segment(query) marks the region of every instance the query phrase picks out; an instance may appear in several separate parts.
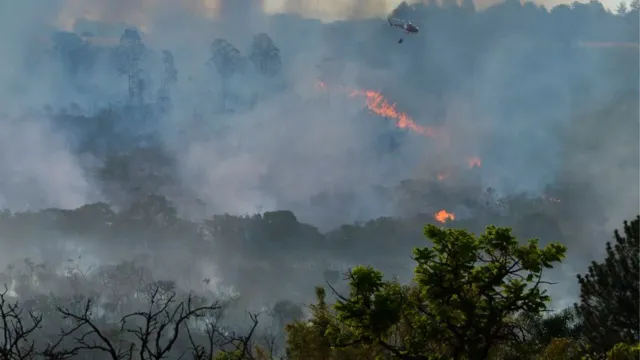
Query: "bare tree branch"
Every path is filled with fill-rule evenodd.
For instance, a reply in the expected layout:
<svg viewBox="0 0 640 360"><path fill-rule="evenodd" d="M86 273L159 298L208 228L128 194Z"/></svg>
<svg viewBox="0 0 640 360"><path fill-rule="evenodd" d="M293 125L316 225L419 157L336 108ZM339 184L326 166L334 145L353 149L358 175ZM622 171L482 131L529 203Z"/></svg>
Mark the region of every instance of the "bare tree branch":
<svg viewBox="0 0 640 360"><path fill-rule="evenodd" d="M67 320L75 323L70 330L62 330L59 345L62 339L73 336L76 345L73 349L68 351L76 353L82 350L96 350L104 352L108 354L112 360L126 360L132 358L132 346L127 349L120 349L115 346L104 332L98 326L93 318L92 309L93 304L91 299L87 299L85 303L84 310L81 314L77 314L66 308L61 307L57 307L58 312L62 315L63 320ZM78 336L73 334L79 333Z"/></svg>
<svg viewBox="0 0 640 360"><path fill-rule="evenodd" d="M219 334L223 341L224 342L220 346L223 352L231 353L235 353L242 356L243 359L251 360L255 359L252 341L257 327L259 323L259 313L249 313L249 316L252 323L251 327L246 335L238 335L236 332L226 333L220 330ZM230 347L232 350L225 350L224 347Z"/></svg>
<svg viewBox="0 0 640 360"><path fill-rule="evenodd" d="M123 317L121 321L121 330L134 336L139 340L138 350L140 359L162 359L166 358L181 334L181 329L186 328L190 333L188 321L203 317L222 308L219 302L215 301L206 305L200 306L195 306L196 298L190 294L184 302L176 302L176 294L173 290L166 291L160 286L156 286L150 291L148 309L144 312L135 312Z"/></svg>
<svg viewBox="0 0 640 360"><path fill-rule="evenodd" d="M220 330L219 330L215 324L211 323L210 324L206 324L206 328L204 332L206 339L206 345L201 344L196 340L194 335L190 328L186 326L186 330L188 337L190 348L186 351L190 351L194 360L208 360L212 359L214 355L220 344L216 340L216 336Z"/></svg>
<svg viewBox="0 0 640 360"><path fill-rule="evenodd" d="M2 333L2 337L0 345L0 359L15 360L30 359L36 355L35 342L30 338L36 330L41 328L42 319L42 315L37 315L30 311L27 314L29 318L28 325L23 317L23 310L18 302L8 302L7 297L8 289L5 283L4 289L0 294L0 329Z"/></svg>

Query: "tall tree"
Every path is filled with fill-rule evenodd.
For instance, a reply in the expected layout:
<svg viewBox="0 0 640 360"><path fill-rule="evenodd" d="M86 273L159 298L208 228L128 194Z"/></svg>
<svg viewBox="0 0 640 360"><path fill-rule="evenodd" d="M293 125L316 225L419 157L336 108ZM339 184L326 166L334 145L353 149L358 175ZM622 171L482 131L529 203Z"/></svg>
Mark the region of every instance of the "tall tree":
<svg viewBox="0 0 640 360"><path fill-rule="evenodd" d="M639 285L640 265L640 215L635 220L623 222L623 235L616 229L614 233L614 244L607 242L606 247L606 258L601 262L592 262L586 275L577 275L580 286L580 301L575 307L583 322L583 334L589 341L594 351L603 354L612 349L616 344L621 342L633 344L640 341L640 289Z"/></svg>
<svg viewBox="0 0 640 360"><path fill-rule="evenodd" d="M636 42L640 41L640 0L631 0L628 11L626 14L626 18L629 25L630 25L632 34L631 38Z"/></svg>
<svg viewBox="0 0 640 360"><path fill-rule="evenodd" d="M136 29L130 28L125 30L121 36L119 45L115 50L116 67L120 74L127 76L128 82L128 90L129 100L134 101L141 102L143 98L143 94L146 86L143 75L142 62L147 52L147 50L141 39L140 35Z"/></svg>
<svg viewBox="0 0 640 360"><path fill-rule="evenodd" d="M51 38L53 45L53 51L54 53L60 61L63 68L66 73L72 76L77 75L79 71L90 68L93 63L94 57L89 42L85 40L81 37L74 33L61 31L53 34Z"/></svg>
<svg viewBox="0 0 640 360"><path fill-rule="evenodd" d="M330 339L331 327L336 326L335 318L330 305L326 301L326 293L325 289L321 287L316 287L316 296L317 300L316 304L310 305L310 311L313 317L308 321L297 321L286 325L287 337L286 355L289 360L344 360L349 359L358 360L375 359L384 354L380 351L360 344L355 344L345 347L334 347Z"/></svg>
<svg viewBox="0 0 640 360"><path fill-rule="evenodd" d="M272 39L265 33L261 33L253 37L249 56L249 60L253 63L255 69L261 74L268 77L272 77L278 75L282 69L282 64L280 56L280 49L276 47Z"/></svg>
<svg viewBox="0 0 640 360"><path fill-rule="evenodd" d="M503 360L530 359L534 358L538 360L548 359L567 360L589 360L580 358L584 353L579 340L581 327L573 308L567 308L559 312L546 315L542 313L535 314L529 313L519 314L521 335L517 340L495 349L491 357ZM561 353L563 357L554 357L549 355L556 352Z"/></svg>
<svg viewBox="0 0 640 360"><path fill-rule="evenodd" d="M628 11L628 9L626 4L623 0L622 2L620 2L616 10L616 14L622 16L626 15Z"/></svg>
<svg viewBox="0 0 640 360"><path fill-rule="evenodd" d="M169 91L172 85L176 83L178 79L178 71L176 68L173 53L168 50L163 50L162 53L162 77L161 84L158 95L158 101L160 105L161 109L163 113L167 111L170 105L170 96Z"/></svg>
<svg viewBox="0 0 640 360"><path fill-rule="evenodd" d="M240 73L245 70L246 62L239 50L225 39L216 39L211 45L211 57L207 63L209 66L214 66L222 81L222 102L223 110L225 110L228 96L228 79L235 74Z"/></svg>
<svg viewBox="0 0 640 360"><path fill-rule="evenodd" d="M437 358L458 359L486 359L492 349L513 340L518 334L517 314L536 314L545 309L550 298L541 287L543 270L563 259L566 248L556 242L539 249L536 238L521 246L508 228L487 227L485 233L477 237L465 230L443 229L429 224L425 229L425 235L433 240L433 246L414 249L416 263L414 283L404 286L395 281L384 281L382 273L371 267L358 266L348 274L349 296L337 295L339 299L334 306L336 322L325 332L335 347L358 345L385 352L390 357L400 359L424 360Z"/></svg>

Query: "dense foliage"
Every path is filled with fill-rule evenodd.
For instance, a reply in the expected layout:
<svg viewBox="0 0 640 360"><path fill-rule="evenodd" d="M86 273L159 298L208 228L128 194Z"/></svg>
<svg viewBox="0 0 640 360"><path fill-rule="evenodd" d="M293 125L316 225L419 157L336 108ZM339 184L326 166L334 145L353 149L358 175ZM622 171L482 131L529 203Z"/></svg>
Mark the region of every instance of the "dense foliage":
<svg viewBox="0 0 640 360"><path fill-rule="evenodd" d="M576 305L576 309L584 322L583 328L584 334L593 348L601 352L609 351L620 342L632 342L640 337L640 318L637 313L640 308L640 299L638 295L640 291L640 216L630 222L625 222L623 228L623 236L617 229L614 235L615 245L610 242L606 243L606 257L602 263L594 261L584 276L578 276L581 289L580 304Z"/></svg>
<svg viewBox="0 0 640 360"><path fill-rule="evenodd" d="M311 306L312 319L288 325L288 354L291 359L391 359L424 360L450 359L634 359L640 354L637 320L640 316L640 307L632 305L638 301L638 251L629 248L622 260L610 250L604 264L610 264L609 277L628 278L629 282L599 280L599 297L623 296L625 300L593 301L583 294L590 291L583 277L579 277L583 293L575 311L569 309L547 316L549 298L541 287L543 270L562 260L566 248L554 242L540 249L535 238L522 245L513 237L508 228L487 227L485 233L477 237L463 230L438 228L430 224L425 229L425 235L433 241L432 247L415 248L414 253L416 263L414 279L410 284L402 284L394 280L383 280L383 274L371 267L359 266L348 273L349 295L342 295L333 290L338 300L332 305L327 305L325 289L317 288L317 303ZM615 237L619 247L638 242L638 218L630 224L624 223L626 238L622 239L616 230ZM601 323L595 326L592 313L601 313Z"/></svg>
<svg viewBox="0 0 640 360"><path fill-rule="evenodd" d="M426 225L423 233L430 241L413 249L414 271L413 280L386 279L381 271L370 265L355 266L347 272L347 288L340 289L341 282L326 268L317 269L326 279L330 294L322 287L316 288L316 302L309 307L309 318L297 301L279 300L268 311L258 310L242 316L247 296L255 296L269 285L269 274L253 284L259 289L240 288L240 296L220 291L206 278L196 287L171 272L162 274L161 269L171 263L156 264L147 257L83 269L82 259L68 259L62 267L51 260L39 264L28 259L13 264L1 274L6 287L0 295L2 328L7 339L1 348L3 359L61 358L155 359L187 356L196 359L267 359L283 357L290 359L601 359L631 359L638 351L638 256L638 217L614 233L615 245L607 244L607 255L602 262L594 262L586 275L579 277L582 295L575 307L550 314L548 290L553 288L543 273L564 259L566 247L553 241L541 247L537 239L518 241L507 227L488 226L480 236L461 229ZM315 241L317 251L322 251L323 236L318 231L299 223L291 212L270 213L245 219L226 216L198 229L178 217L162 197L151 197L147 202L117 214L101 203L71 211L49 210L37 213L4 213L0 228L28 240L35 235L55 232L91 237L137 236L158 253L174 239L192 232L191 241L181 246L198 247L200 254L217 241L232 235L229 231L253 231L262 233L262 240L243 249L247 262L265 258L265 252L281 246L296 246L292 239ZM273 266L291 266L291 272L305 260L298 258L293 262L282 258L268 270L276 277ZM234 239L235 246L243 246L241 237ZM399 222L396 226L412 227L417 225ZM245 271L259 271L254 264ZM231 257L234 249L221 255ZM352 240L345 233L342 241Z"/></svg>

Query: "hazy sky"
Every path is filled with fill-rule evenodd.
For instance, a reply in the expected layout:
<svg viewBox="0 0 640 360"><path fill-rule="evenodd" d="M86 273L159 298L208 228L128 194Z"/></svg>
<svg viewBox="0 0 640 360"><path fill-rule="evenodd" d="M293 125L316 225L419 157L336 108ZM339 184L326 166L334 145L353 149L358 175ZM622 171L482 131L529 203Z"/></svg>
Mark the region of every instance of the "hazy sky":
<svg viewBox="0 0 640 360"><path fill-rule="evenodd" d="M75 19L82 17L95 20L114 21L123 21L135 24L144 30L146 21L152 12L161 8L173 8L177 5L184 9L189 9L202 15L215 17L219 4L227 0L135 0L127 3L122 0L58 0L62 7L57 20L57 25L65 28L70 29ZM264 8L268 13L287 12L296 12L310 18L317 18L325 21L329 21L353 17L375 17L384 16L394 9L403 0L244 0L244 2L262 2ZM572 0L534 0L537 4L542 4L549 8L562 3L570 3ZM482 9L504 0L474 0L477 8ZM620 0L601 0L604 6L612 10L616 8ZM122 6L111 6L119 2L124 2ZM407 0L412 3L426 0ZM584 2L589 0L581 0L578 2Z"/></svg>
<svg viewBox="0 0 640 360"><path fill-rule="evenodd" d="M270 12L279 12L287 8L287 4L291 5L297 2L304 2L313 14L305 14L306 16L319 17L325 20L330 20L341 17L345 13L345 9L351 7L353 3L358 3L362 6L369 7L372 14L383 15L389 12L404 0L263 0L265 5L265 9ZM534 0L535 3L543 5L550 8L559 4L575 2L572 0ZM473 0L478 8L484 8L502 1L503 0ZM620 0L600 0L607 9L614 9L617 7ZM409 3L414 2L419 2L422 0L408 0ZM589 0L581 0L577 2L585 2ZM210 3L216 0L209 0Z"/></svg>

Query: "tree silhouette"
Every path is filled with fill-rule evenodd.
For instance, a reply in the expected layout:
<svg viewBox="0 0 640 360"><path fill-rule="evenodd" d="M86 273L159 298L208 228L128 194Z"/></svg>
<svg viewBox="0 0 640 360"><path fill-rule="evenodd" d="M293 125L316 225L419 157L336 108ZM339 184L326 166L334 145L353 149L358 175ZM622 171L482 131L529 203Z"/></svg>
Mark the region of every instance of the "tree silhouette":
<svg viewBox="0 0 640 360"><path fill-rule="evenodd" d="M118 72L122 75L127 76L128 82L128 92L130 100L141 102L143 93L146 86L144 82L142 63L147 52L147 50L137 30L130 27L124 31L120 38L119 46L114 49L114 55Z"/></svg>
<svg viewBox="0 0 640 360"><path fill-rule="evenodd" d="M211 57L207 63L208 66L213 66L221 77L222 85L222 100L223 110L226 110L226 105L227 97L231 94L228 94L228 79L235 74L240 73L246 68L246 60L238 49L226 40L224 39L216 39L211 45Z"/></svg>
<svg viewBox="0 0 640 360"><path fill-rule="evenodd" d="M23 311L18 302L11 302L7 300L8 289L6 285L0 295L0 359L7 360L24 360L33 358L37 353L35 345L31 335L39 328L42 321L42 316L29 312L29 320L23 319Z"/></svg>
<svg viewBox="0 0 640 360"><path fill-rule="evenodd" d="M93 60L92 56L91 47L88 42L76 34L68 32L61 31L53 34L51 38L53 45L53 52L59 59L64 70L73 77L77 75L80 70L87 69L91 66Z"/></svg>
<svg viewBox="0 0 640 360"><path fill-rule="evenodd" d="M262 75L269 77L275 76L281 72L282 68L282 64L280 56L280 51L268 34L263 33L254 36L251 46L249 57L249 59L253 64L256 70Z"/></svg>
<svg viewBox="0 0 640 360"><path fill-rule="evenodd" d="M343 297L334 290L339 299L334 306L336 320L324 332L334 347L349 347L355 344L381 351L387 356L398 359L423 360L434 359L434 353L448 359L486 359L492 350L501 345L516 340L518 325L516 319L517 314L537 314L546 309L549 297L541 287L543 271L562 259L567 248L555 242L540 249L535 238L521 246L508 228L487 227L485 233L477 237L465 230L443 229L428 224L424 234L433 241L433 246L414 249L414 259L417 263L412 284L403 286L397 281L384 281L382 273L369 266L357 266L348 274L349 294Z"/></svg>
<svg viewBox="0 0 640 360"><path fill-rule="evenodd" d="M614 233L615 245L607 241L606 248L606 256L603 262L592 262L586 275L578 275L578 280L581 288L580 301L575 307L584 324L583 333L595 352L605 353L621 342L630 343L638 342L640 334L640 322L639 265L640 215L630 223L625 221L623 225L624 236L617 229Z"/></svg>
<svg viewBox="0 0 640 360"><path fill-rule="evenodd" d="M95 300L90 298L84 302L83 310L78 312L62 306L58 306L58 311L71 326L61 332L60 339L72 338L75 345L72 351L76 353L83 351L92 351L106 353L111 360L131 359L135 358L152 360L157 359L163 359L169 357L176 343L183 332L190 336L189 323L206 317L219 316L219 311L222 307L218 301L208 302L200 297L189 294L185 301L179 301L172 282L160 281L149 284L148 290L144 295L147 299L148 305L146 309L133 312L122 317L119 322L121 326L116 326L105 322L103 318L97 316Z"/></svg>
<svg viewBox="0 0 640 360"><path fill-rule="evenodd" d="M163 113L167 111L170 105L170 96L169 92L172 85L176 83L178 79L178 71L176 68L173 53L168 50L162 50L162 69L161 84L160 88L158 92L158 101L160 106Z"/></svg>
<svg viewBox="0 0 640 360"><path fill-rule="evenodd" d="M628 11L628 8L625 2L623 1L624 2L620 2L616 10L616 14L622 16L626 15Z"/></svg>

